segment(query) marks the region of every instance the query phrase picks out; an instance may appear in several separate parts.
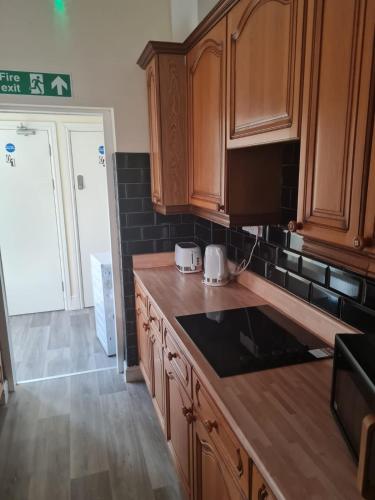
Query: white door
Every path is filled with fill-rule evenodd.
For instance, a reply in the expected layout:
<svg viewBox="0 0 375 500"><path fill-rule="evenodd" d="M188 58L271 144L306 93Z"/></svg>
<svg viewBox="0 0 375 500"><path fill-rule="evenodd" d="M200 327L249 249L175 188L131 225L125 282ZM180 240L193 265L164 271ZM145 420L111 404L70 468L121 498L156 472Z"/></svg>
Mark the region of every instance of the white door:
<svg viewBox="0 0 375 500"><path fill-rule="evenodd" d="M91 278L90 255L97 253L110 252L109 209L108 205L107 182L104 148L104 135L102 127L93 125L77 124L67 125L69 137L70 151L76 204L77 226L81 271L81 281L83 293L83 307L93 307L93 299Z"/></svg>
<svg viewBox="0 0 375 500"><path fill-rule="evenodd" d="M36 130L35 135L17 135L15 125L8 126L0 124L0 245L3 263L5 287L9 315L15 315L65 309L62 285L62 275L52 167L52 160L50 154L50 139L48 129L39 129L31 124L27 124Z"/></svg>

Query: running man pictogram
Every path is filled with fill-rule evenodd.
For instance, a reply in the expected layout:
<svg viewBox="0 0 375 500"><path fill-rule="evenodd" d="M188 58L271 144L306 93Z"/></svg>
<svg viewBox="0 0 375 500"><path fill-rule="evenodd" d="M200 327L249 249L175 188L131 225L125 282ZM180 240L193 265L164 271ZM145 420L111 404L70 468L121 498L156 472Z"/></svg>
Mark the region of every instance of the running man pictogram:
<svg viewBox="0 0 375 500"><path fill-rule="evenodd" d="M44 88L43 75L41 74L37 74L31 73L30 76L30 88L31 94L42 95L44 94Z"/></svg>

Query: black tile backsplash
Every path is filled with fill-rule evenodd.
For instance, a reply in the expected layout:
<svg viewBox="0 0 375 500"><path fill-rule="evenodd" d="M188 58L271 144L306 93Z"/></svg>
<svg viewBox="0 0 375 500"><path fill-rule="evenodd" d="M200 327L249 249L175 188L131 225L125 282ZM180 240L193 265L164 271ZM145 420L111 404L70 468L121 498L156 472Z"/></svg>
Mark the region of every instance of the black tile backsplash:
<svg viewBox="0 0 375 500"><path fill-rule="evenodd" d="M361 295L362 287L362 279L357 277L350 273L330 266L329 271L329 284L330 288L342 294L354 299L359 300Z"/></svg>
<svg viewBox="0 0 375 500"><path fill-rule="evenodd" d="M311 303L320 308L325 310L331 314L339 317L340 307L340 296L312 282L311 291Z"/></svg>
<svg viewBox="0 0 375 500"><path fill-rule="evenodd" d="M278 251L277 263L279 266L294 272L298 273L300 264L301 257L297 254L284 250L281 248L279 248Z"/></svg>
<svg viewBox="0 0 375 500"><path fill-rule="evenodd" d="M342 303L341 314L341 318L346 322L356 328L366 333L375 333L375 312L360 305L347 299L343 299Z"/></svg>
<svg viewBox="0 0 375 500"><path fill-rule="evenodd" d="M311 283L307 280L299 276L292 273L288 272L287 277L287 283L286 285L288 290L292 293L306 300L309 300L310 290Z"/></svg>
<svg viewBox="0 0 375 500"><path fill-rule="evenodd" d="M203 251L207 244L218 243L226 245L228 258L238 263L248 257L255 241L253 236L236 227L228 229L190 214L165 216L153 212L150 194L149 174L150 170L148 154L138 153L115 153L118 181L119 214L121 227L121 239L126 319L126 358L129 366L136 364L138 359L134 318L134 292L131 256L135 254L172 251L176 242L191 240L200 245ZM303 253L303 238L295 233L291 233L283 226L264 226L263 233L254 252L250 270L284 288L299 297L361 330L375 333L375 283L344 269L339 269ZM285 223L292 219L296 220L296 207L298 179L298 160L299 148L297 143L291 143L285 147L283 171L283 219ZM126 169L136 173L127 174Z"/></svg>
<svg viewBox="0 0 375 500"><path fill-rule="evenodd" d="M308 258L302 256L301 261L301 274L305 277L311 280L319 283L324 285L326 283L326 279L328 266L324 264Z"/></svg>
<svg viewBox="0 0 375 500"><path fill-rule="evenodd" d="M286 287L286 283L287 271L274 265L269 263L267 265L266 278L273 282L274 283L282 287Z"/></svg>
<svg viewBox="0 0 375 500"><path fill-rule="evenodd" d="M125 335L126 339L125 356L129 367L138 363L138 359L134 310L134 289L132 269L132 255L136 254L172 251L176 242L183 240L194 240L194 229L195 217L189 215L171 215L165 216L154 213L150 195L150 172L149 155L144 153L116 153L115 157L117 177L119 214L120 224L124 290L126 330ZM211 235L211 225L205 225L205 229Z"/></svg>

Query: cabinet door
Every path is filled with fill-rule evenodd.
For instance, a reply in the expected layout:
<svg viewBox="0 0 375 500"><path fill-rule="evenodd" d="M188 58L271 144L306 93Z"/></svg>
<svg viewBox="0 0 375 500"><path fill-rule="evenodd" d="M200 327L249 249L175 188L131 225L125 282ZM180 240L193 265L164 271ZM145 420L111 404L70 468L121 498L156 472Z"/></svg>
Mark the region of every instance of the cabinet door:
<svg viewBox="0 0 375 500"><path fill-rule="evenodd" d="M165 413L167 441L184 487L188 495L190 495L191 489L191 480L192 474L191 465L192 415L192 403L174 372L166 357L164 358L165 373Z"/></svg>
<svg viewBox="0 0 375 500"><path fill-rule="evenodd" d="M194 482L195 494L194 498L197 500L238 500L244 498L241 492L233 479L228 472L224 463L215 448L207 432L198 418L194 424Z"/></svg>
<svg viewBox="0 0 375 500"><path fill-rule="evenodd" d="M298 226L302 234L309 238L353 249L361 249L363 242L362 234L363 216L363 190L367 179L366 150L370 139L368 113L370 100L373 94L373 85L370 85L373 56L374 18L375 2L371 0L317 0L309 3L307 30L307 48L301 146L298 215Z"/></svg>
<svg viewBox="0 0 375 500"><path fill-rule="evenodd" d="M157 57L154 57L147 68L147 84L148 100L149 122L150 150L151 178L151 196L153 204L162 204L162 155L161 144L159 91L158 68L158 61Z"/></svg>
<svg viewBox="0 0 375 500"><path fill-rule="evenodd" d="M151 343L151 347L152 353L151 352L152 368L152 394L154 405L158 414L159 420L164 428L164 387L163 383L164 377L163 350L162 345L154 333L151 333L150 339Z"/></svg>
<svg viewBox="0 0 375 500"><path fill-rule="evenodd" d="M149 334L150 328L148 320L144 315L141 308L139 307L136 312L137 312L137 327L138 347L140 367L145 380L147 387L151 393L151 354Z"/></svg>
<svg viewBox="0 0 375 500"><path fill-rule="evenodd" d="M252 482L251 481L252 487L252 499L256 500L258 499L263 500L275 500L275 498L266 484L262 476L258 470L255 465L253 465Z"/></svg>
<svg viewBox="0 0 375 500"><path fill-rule="evenodd" d="M190 203L195 206L218 211L224 210L225 140L225 59L226 19L224 18L188 53L188 106L189 128L189 193Z"/></svg>
<svg viewBox="0 0 375 500"><path fill-rule="evenodd" d="M297 138L299 137L301 78L303 55L303 46L305 6L305 0L241 0L228 14L228 147L244 147L264 143Z"/></svg>

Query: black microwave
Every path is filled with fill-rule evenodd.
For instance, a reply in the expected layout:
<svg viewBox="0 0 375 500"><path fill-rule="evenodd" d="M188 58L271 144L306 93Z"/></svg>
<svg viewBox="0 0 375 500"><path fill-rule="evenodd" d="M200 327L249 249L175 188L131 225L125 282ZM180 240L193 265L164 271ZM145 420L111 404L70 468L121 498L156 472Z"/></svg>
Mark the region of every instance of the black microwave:
<svg viewBox="0 0 375 500"><path fill-rule="evenodd" d="M363 497L370 500L375 500L375 334L337 334L335 340L335 349L333 369L333 377L331 399L331 409L353 456L358 465L358 485Z"/></svg>

